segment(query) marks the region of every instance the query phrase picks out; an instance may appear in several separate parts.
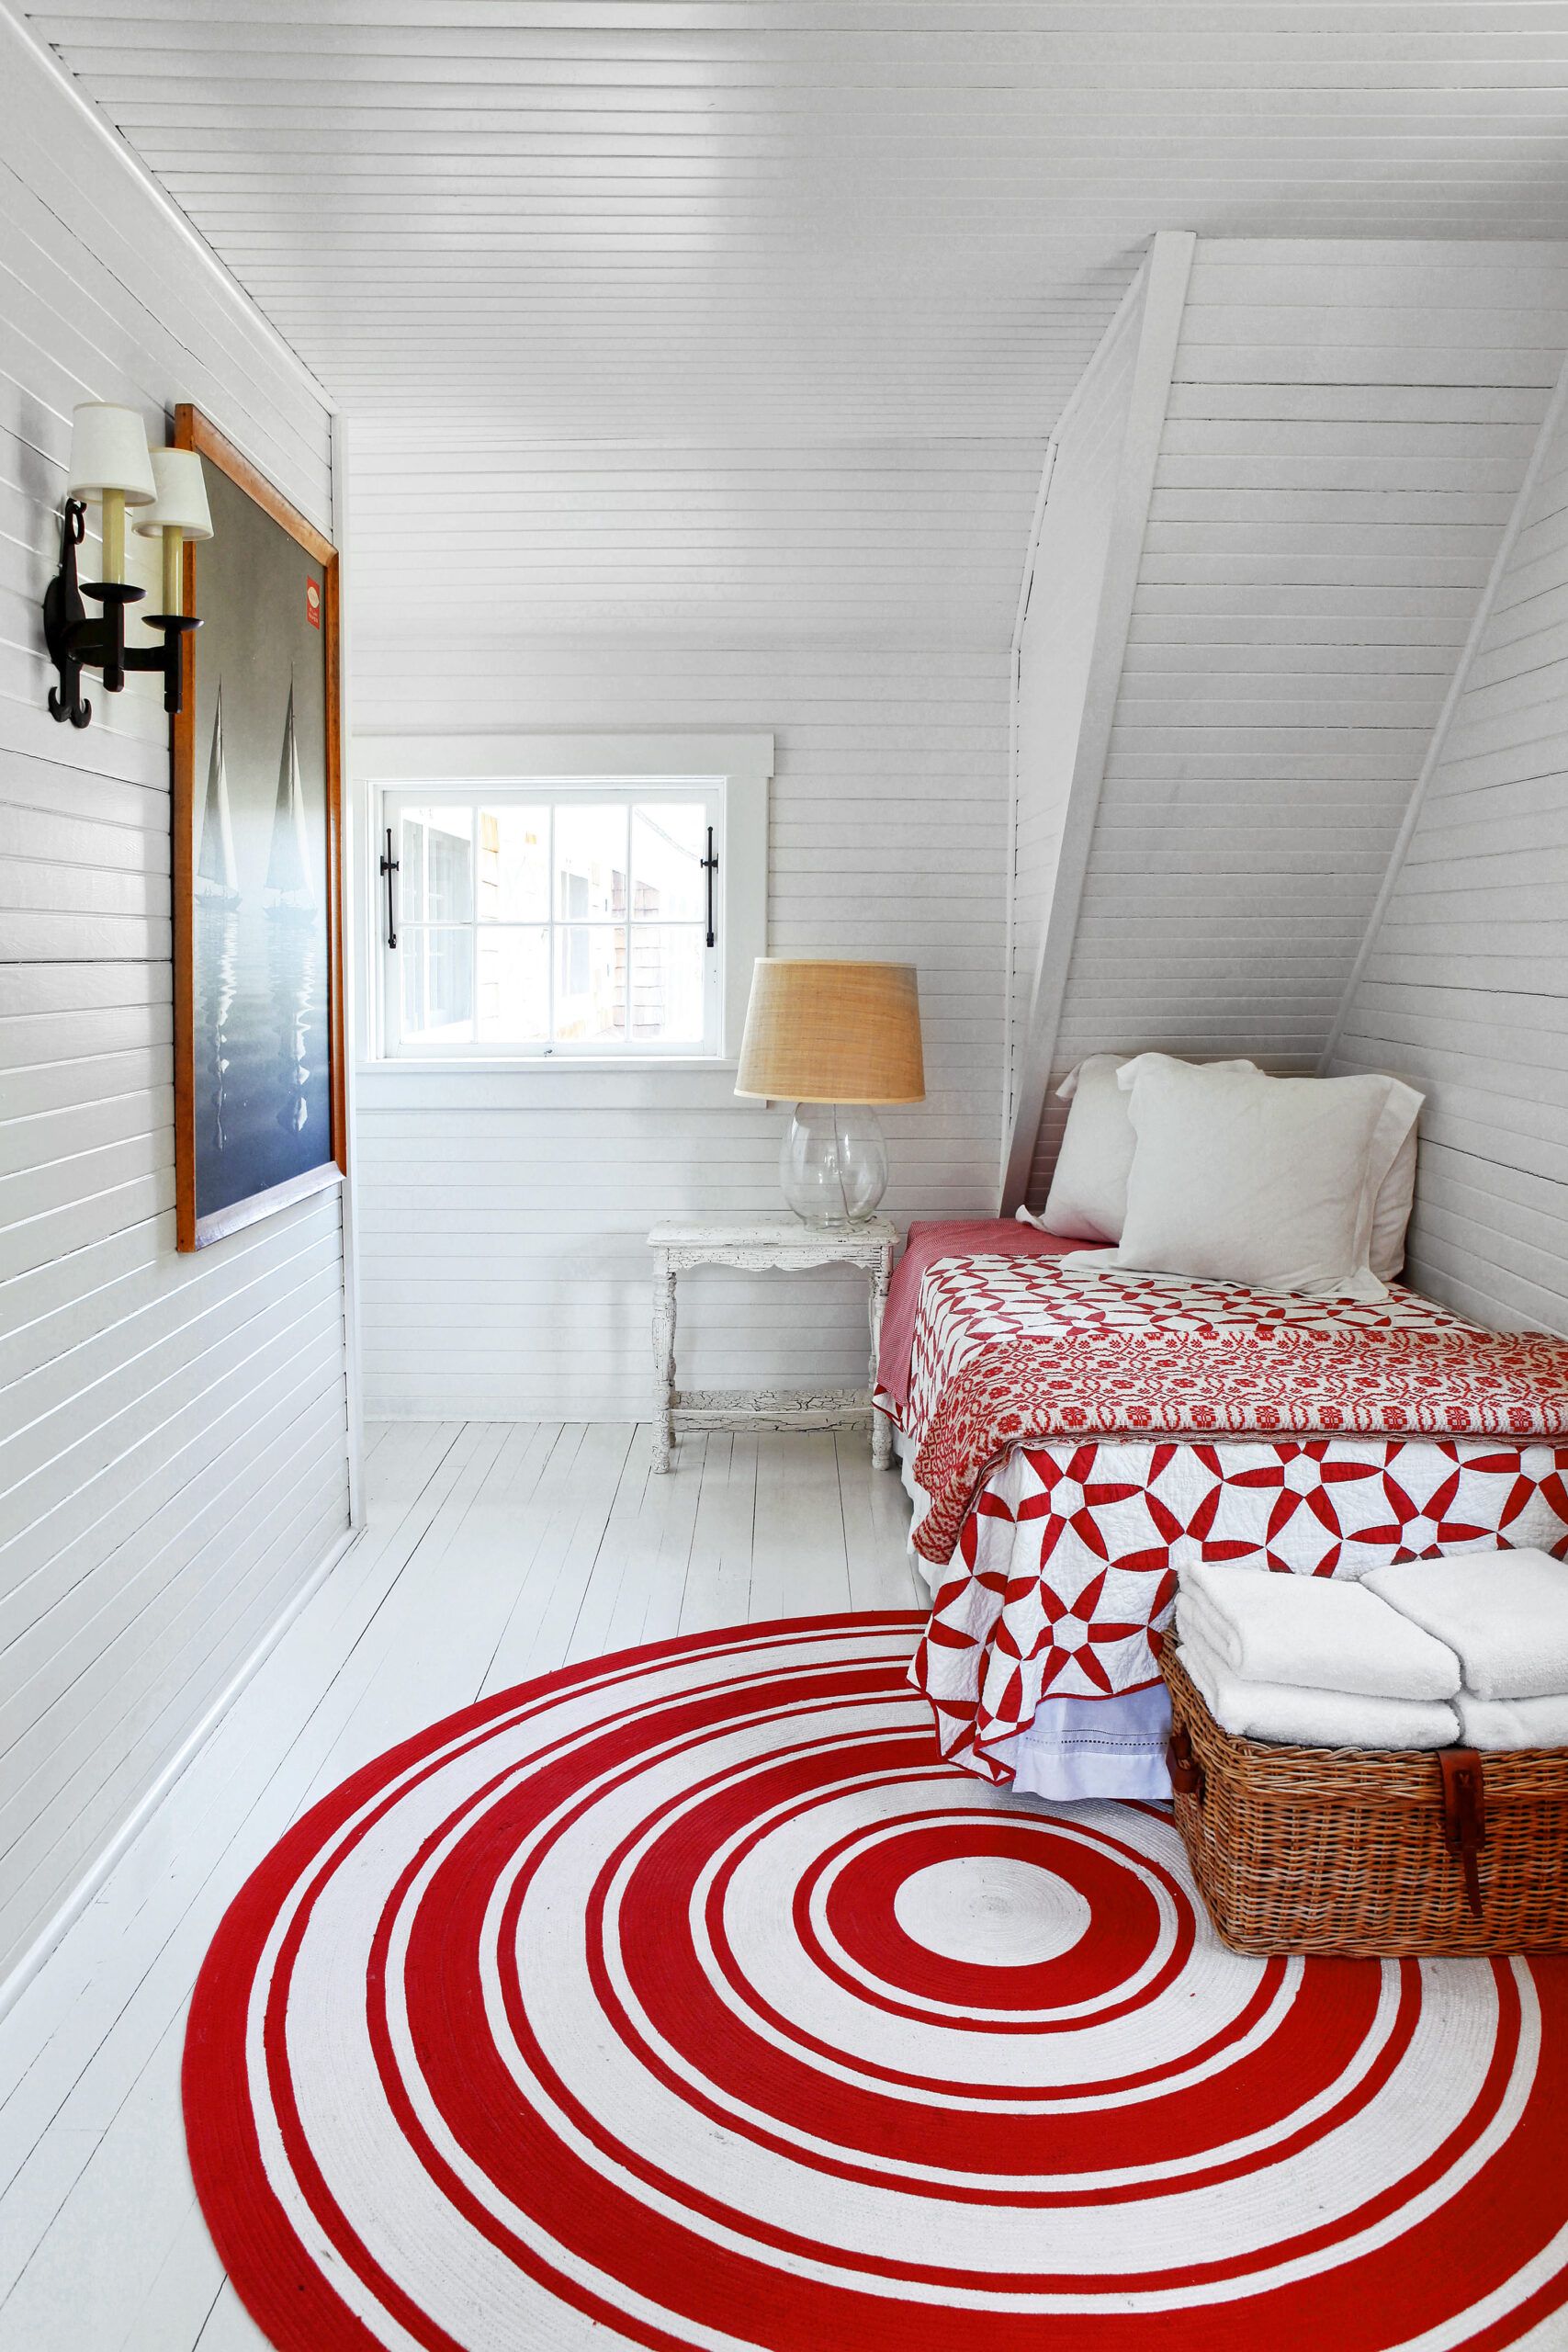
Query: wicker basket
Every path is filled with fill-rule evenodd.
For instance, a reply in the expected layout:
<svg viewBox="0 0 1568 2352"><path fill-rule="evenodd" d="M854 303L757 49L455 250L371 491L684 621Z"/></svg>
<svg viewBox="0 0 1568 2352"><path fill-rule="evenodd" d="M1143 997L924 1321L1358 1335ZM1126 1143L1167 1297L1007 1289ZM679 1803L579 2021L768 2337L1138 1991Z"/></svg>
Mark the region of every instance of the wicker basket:
<svg viewBox="0 0 1568 2352"><path fill-rule="evenodd" d="M1568 1947L1568 1748L1478 1756L1474 1750L1371 1751L1278 1745L1233 1736L1216 1724L1168 1642L1161 1663L1174 1710L1170 1753L1176 1820L1204 1902L1224 1941L1245 1951L1378 1955L1501 1952Z"/></svg>

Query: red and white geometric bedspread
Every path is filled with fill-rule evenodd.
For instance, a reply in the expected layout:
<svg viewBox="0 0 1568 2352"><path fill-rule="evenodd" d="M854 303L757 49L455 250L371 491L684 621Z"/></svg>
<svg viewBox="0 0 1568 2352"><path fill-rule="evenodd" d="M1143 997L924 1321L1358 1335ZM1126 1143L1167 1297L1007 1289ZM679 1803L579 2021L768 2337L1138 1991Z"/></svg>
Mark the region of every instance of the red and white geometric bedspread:
<svg viewBox="0 0 1568 2352"><path fill-rule="evenodd" d="M1261 1299L1235 1285L1066 1273L1053 1261L974 1258L944 1260L926 1274L916 1328L907 1430L919 1442L914 1476L933 1499L914 1537L924 1557L947 1566L911 1675L935 1710L942 1753L994 1781L1010 1776L991 1749L1028 1726L1043 1699L1109 1697L1149 1685L1183 1564L1248 1557L1283 1572L1359 1577L1378 1564L1501 1542L1568 1551L1568 1347L1531 1334L1487 1334L1404 1290L1379 1305Z"/></svg>

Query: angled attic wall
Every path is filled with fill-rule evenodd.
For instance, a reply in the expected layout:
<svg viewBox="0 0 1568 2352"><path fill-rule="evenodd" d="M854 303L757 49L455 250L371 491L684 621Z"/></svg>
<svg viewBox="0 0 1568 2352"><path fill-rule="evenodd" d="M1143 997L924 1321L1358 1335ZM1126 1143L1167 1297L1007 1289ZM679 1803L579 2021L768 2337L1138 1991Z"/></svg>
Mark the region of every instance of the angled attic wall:
<svg viewBox="0 0 1568 2352"><path fill-rule="evenodd" d="M1568 425L1561 385L1462 670L1327 1058L1330 1070L1392 1069L1427 1093L1406 1276L1417 1287L1488 1323L1568 1331Z"/></svg>
<svg viewBox="0 0 1568 2352"><path fill-rule="evenodd" d="M1021 1197L1050 1073L1050 1055L1094 830L1195 239L1186 232L1159 232L1096 359L1085 402L1076 394L1060 432L1044 508L1037 525L1014 654L1015 818L1037 809L1046 815L1036 898L1031 902L1027 867L1021 883L1016 823L1011 928L1039 941L1027 975L1013 983L1002 1188L1006 1206ZM1093 413L1096 434L1077 447L1076 413L1084 404Z"/></svg>
<svg viewBox="0 0 1568 2352"><path fill-rule="evenodd" d="M1013 859L1010 974L1009 1102L1015 1100L1047 914L1055 887L1079 739L1147 278L1145 269L1130 288L1055 433L1047 497L1040 520L1015 647Z"/></svg>
<svg viewBox="0 0 1568 2352"><path fill-rule="evenodd" d="M1156 1046L1201 1057L1243 1050L1278 1069L1313 1069L1323 1051L1405 808L1568 342L1568 254L1562 245L1203 241L1193 262L1083 888L1055 954L1066 981L1036 1007L1035 1039L1049 1038L1050 1085L1087 1052ZM1060 1135L1060 1110L1048 1095L1026 1193L1043 1202Z"/></svg>

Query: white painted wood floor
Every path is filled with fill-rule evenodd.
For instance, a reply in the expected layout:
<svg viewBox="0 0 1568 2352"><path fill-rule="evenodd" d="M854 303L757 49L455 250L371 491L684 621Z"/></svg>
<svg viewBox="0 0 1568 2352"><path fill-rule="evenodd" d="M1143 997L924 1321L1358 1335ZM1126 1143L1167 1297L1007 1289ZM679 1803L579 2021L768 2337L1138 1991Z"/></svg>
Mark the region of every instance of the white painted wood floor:
<svg viewBox="0 0 1568 2352"><path fill-rule="evenodd" d="M384 1424L367 1432L368 1527L293 1624L0 2028L0 2347L9 2352L220 2352L264 2343L224 2278L196 2204L184 2151L178 2075L186 2004L197 1968L229 1900L293 1818L360 1764L424 1723L538 1671L676 1632L840 1608L914 1607L919 1596L906 1549L908 1509L896 1476L873 1473L864 1433L685 1436L673 1474L649 1476L648 1428L630 1424Z"/></svg>

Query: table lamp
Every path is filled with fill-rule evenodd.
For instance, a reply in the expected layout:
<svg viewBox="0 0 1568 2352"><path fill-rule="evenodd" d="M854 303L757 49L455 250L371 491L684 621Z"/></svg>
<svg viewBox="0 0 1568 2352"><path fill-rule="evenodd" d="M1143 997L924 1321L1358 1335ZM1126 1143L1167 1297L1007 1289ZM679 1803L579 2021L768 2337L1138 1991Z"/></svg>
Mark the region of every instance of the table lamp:
<svg viewBox="0 0 1568 2352"><path fill-rule="evenodd" d="M873 1105L923 1100L925 1092L916 970L908 965L849 960L758 958L755 967L735 1090L737 1096L793 1102L795 1109L779 1154L781 1183L791 1209L807 1224L838 1228L870 1217L882 1197L887 1176L886 1143Z"/></svg>

